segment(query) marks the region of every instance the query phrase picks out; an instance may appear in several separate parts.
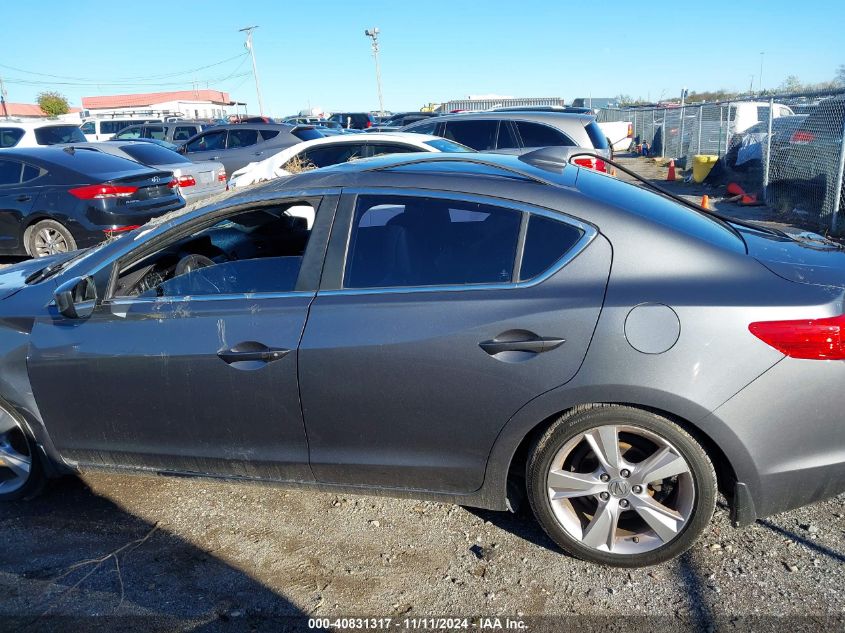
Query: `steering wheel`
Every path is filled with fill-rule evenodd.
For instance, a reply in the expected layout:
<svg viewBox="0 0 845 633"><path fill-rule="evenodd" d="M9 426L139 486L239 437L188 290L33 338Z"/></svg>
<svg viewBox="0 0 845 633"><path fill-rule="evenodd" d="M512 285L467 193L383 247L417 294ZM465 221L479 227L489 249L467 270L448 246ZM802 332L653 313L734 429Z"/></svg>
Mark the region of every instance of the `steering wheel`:
<svg viewBox="0 0 845 633"><path fill-rule="evenodd" d="M206 256L198 254L190 254L180 259L177 264L174 272L174 276L179 276L206 267L216 265L213 260Z"/></svg>

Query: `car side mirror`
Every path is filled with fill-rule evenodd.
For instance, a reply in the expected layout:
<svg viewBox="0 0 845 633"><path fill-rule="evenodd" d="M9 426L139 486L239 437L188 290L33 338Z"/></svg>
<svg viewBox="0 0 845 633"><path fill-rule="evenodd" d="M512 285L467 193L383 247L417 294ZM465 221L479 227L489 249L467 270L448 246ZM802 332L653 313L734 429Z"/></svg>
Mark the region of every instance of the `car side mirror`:
<svg viewBox="0 0 845 633"><path fill-rule="evenodd" d="M177 152L183 155L185 155L187 153L187 149L185 144L181 144L177 149Z"/></svg>
<svg viewBox="0 0 845 633"><path fill-rule="evenodd" d="M59 312L68 319L84 319L91 315L97 303L97 293L94 281L91 276L73 278L59 286L53 295Z"/></svg>

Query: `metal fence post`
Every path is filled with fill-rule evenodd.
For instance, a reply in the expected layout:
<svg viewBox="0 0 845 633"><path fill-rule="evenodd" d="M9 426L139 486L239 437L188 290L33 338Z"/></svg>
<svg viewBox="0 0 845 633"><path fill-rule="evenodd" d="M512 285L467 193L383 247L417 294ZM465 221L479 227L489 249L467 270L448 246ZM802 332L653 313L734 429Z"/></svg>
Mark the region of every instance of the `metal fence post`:
<svg viewBox="0 0 845 633"><path fill-rule="evenodd" d="M840 199L842 191L843 181L843 171L845 171L845 117L843 120L842 134L840 140L840 153L839 157L836 184L833 195L834 195L831 223L831 233L836 234L838 230L838 214L840 206Z"/></svg>
<svg viewBox="0 0 845 633"><path fill-rule="evenodd" d="M651 111L652 118L651 127L651 131L649 145L653 145L654 138L655 134L655 111L653 108Z"/></svg>
<svg viewBox="0 0 845 633"><path fill-rule="evenodd" d="M680 130L678 152L678 157L685 156L684 151L684 147L685 119L685 107L687 106L682 105L680 110Z"/></svg>
<svg viewBox="0 0 845 633"><path fill-rule="evenodd" d="M769 182L771 155L771 144L773 120L773 107L774 99L770 97L769 104L768 120L767 131L767 135L765 153L764 172L763 177L763 184L764 198L768 200L767 191Z"/></svg>
<svg viewBox="0 0 845 633"><path fill-rule="evenodd" d="M699 106L698 117L698 128L697 149L696 153L701 155L701 140L702 134L703 112L703 105Z"/></svg>
<svg viewBox="0 0 845 633"><path fill-rule="evenodd" d="M717 153L720 157L722 154L722 137L721 132L723 124L724 106L720 104L719 134L718 141L718 146Z"/></svg>
<svg viewBox="0 0 845 633"><path fill-rule="evenodd" d="M665 107L662 111L661 136L661 158L665 158L666 152L667 139L666 118L666 112Z"/></svg>
<svg viewBox="0 0 845 633"><path fill-rule="evenodd" d="M728 102L726 112L725 138L724 150L726 156L729 150L730 130L731 124L730 120L730 116L731 102Z"/></svg>

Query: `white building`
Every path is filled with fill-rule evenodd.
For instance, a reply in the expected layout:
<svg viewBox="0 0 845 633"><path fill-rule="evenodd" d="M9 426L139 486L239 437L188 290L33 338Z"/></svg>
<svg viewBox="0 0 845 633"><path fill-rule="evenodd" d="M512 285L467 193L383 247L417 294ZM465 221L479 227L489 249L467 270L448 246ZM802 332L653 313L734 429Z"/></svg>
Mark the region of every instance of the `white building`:
<svg viewBox="0 0 845 633"><path fill-rule="evenodd" d="M151 93L82 97L82 117L112 117L118 115L179 116L187 118L224 118L239 105L231 101L228 93L209 89L189 90Z"/></svg>

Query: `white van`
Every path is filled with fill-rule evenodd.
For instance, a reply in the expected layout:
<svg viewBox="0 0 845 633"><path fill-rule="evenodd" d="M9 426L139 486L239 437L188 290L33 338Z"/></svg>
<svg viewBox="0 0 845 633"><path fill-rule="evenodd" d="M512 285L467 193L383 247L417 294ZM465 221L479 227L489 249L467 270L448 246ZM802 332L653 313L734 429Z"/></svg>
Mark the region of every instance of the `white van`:
<svg viewBox="0 0 845 633"><path fill-rule="evenodd" d="M103 141L111 139L117 132L129 126L151 122L161 122L161 118L92 118L84 120L80 128L88 141Z"/></svg>
<svg viewBox="0 0 845 633"><path fill-rule="evenodd" d="M743 132L752 126L762 121L768 121L769 111L769 102L742 102L731 105L730 110L729 119L732 123L732 133L739 133ZM773 110L772 115L774 119L781 116L792 116L794 113L790 107L776 103L772 105Z"/></svg>

